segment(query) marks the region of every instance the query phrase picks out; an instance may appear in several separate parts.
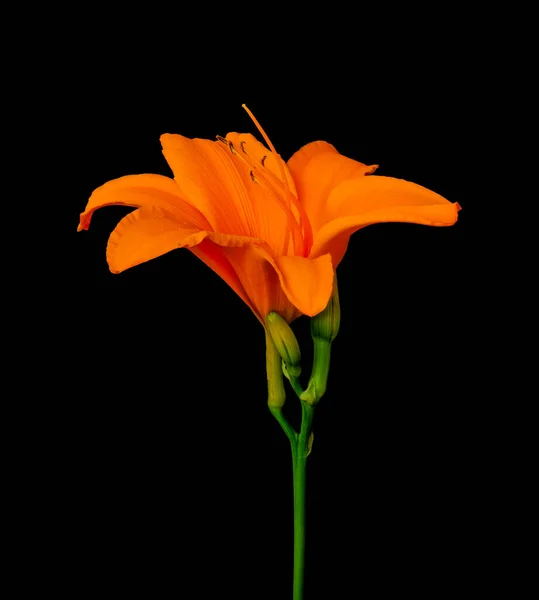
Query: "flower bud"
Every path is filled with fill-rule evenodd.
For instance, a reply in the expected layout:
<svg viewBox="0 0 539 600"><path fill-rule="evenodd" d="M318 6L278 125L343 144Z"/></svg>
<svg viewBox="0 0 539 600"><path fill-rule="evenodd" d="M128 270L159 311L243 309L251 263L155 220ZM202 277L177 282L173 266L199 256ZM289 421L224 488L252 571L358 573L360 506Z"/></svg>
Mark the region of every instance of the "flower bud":
<svg viewBox="0 0 539 600"><path fill-rule="evenodd" d="M327 388L327 383L330 365L331 345L330 341L321 337L313 337L314 349L313 366L310 379L306 390L300 395L300 399L313 406L317 404L325 393Z"/></svg>
<svg viewBox="0 0 539 600"><path fill-rule="evenodd" d="M267 328L278 352L286 368L287 377L298 378L301 372L301 357L299 345L295 336L292 330L286 321L276 312L270 312L266 318Z"/></svg>
<svg viewBox="0 0 539 600"><path fill-rule="evenodd" d="M326 308L320 313L311 319L311 333L314 345L314 349L313 366L310 379L307 387L300 396L300 399L313 406L318 403L326 391L330 365L331 347L333 341L338 333L340 325L340 307L337 282L337 279L335 275L332 294Z"/></svg>
<svg viewBox="0 0 539 600"><path fill-rule="evenodd" d="M266 329L266 368L268 391L268 405L271 410L280 410L284 404L286 399L286 394L283 383L283 375L281 366L282 360L276 349L271 337Z"/></svg>
<svg viewBox="0 0 539 600"><path fill-rule="evenodd" d="M335 275L332 294L326 308L320 313L311 319L311 334L313 338L319 337L331 342L334 340L338 333L340 325L340 305L338 292L337 279Z"/></svg>

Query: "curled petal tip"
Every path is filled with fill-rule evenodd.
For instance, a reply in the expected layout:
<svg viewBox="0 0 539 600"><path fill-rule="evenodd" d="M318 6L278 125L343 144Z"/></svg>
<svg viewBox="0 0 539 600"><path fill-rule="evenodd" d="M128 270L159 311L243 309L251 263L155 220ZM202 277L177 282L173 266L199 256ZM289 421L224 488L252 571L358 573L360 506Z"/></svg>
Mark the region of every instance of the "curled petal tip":
<svg viewBox="0 0 539 600"><path fill-rule="evenodd" d="M77 232L88 230L89 226L88 218L86 218L83 212L80 216L80 219L77 228Z"/></svg>

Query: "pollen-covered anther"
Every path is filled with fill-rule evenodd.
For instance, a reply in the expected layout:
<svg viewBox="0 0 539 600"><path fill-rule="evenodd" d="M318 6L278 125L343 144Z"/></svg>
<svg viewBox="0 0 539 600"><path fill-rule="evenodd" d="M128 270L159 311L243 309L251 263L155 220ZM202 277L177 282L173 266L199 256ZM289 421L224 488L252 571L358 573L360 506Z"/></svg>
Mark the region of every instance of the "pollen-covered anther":
<svg viewBox="0 0 539 600"><path fill-rule="evenodd" d="M223 137L218 135L216 138L219 142L223 143L228 146L229 150L230 150L231 154L236 155L237 153L234 146L232 142ZM243 146L242 149L243 151Z"/></svg>

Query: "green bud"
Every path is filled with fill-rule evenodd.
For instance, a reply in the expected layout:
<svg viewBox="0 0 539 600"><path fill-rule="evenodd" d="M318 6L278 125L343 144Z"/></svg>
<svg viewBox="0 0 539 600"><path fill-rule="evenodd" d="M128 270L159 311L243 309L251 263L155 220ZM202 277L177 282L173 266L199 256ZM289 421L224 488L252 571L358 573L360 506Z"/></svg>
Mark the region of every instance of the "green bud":
<svg viewBox="0 0 539 600"><path fill-rule="evenodd" d="M299 377L301 370L300 361L301 363L301 355L298 342L292 330L286 321L276 312L270 312L266 318L268 330L276 348L283 362L285 375L290 379Z"/></svg>
<svg viewBox="0 0 539 600"><path fill-rule="evenodd" d="M271 337L266 330L266 366L268 390L268 405L272 411L281 409L284 404L286 399L286 395L283 382L283 374L281 368L282 360L277 351Z"/></svg>
<svg viewBox="0 0 539 600"><path fill-rule="evenodd" d="M320 313L311 319L311 334L313 339L314 351L313 366L310 379L306 390L300 395L300 399L312 406L316 405L320 400L326 391L330 365L331 347L333 341L338 333L340 325L340 305L338 292L337 279L335 275L332 294L326 308Z"/></svg>
<svg viewBox="0 0 539 600"><path fill-rule="evenodd" d="M327 383L330 365L331 345L330 341L321 337L313 337L314 349L313 365L311 376L306 390L300 395L300 399L313 406L317 404L325 393L327 388Z"/></svg>
<svg viewBox="0 0 539 600"><path fill-rule="evenodd" d="M325 309L320 313L311 319L311 334L313 338L319 337L332 342L338 334L340 323L340 305L338 291L337 280L336 275L334 279L333 291L329 301Z"/></svg>

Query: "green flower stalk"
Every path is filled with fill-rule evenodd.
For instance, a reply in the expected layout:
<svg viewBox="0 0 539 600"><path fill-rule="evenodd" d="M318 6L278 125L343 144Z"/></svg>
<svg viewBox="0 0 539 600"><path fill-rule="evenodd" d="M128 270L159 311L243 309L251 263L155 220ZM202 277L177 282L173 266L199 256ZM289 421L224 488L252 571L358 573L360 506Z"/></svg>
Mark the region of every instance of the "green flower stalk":
<svg viewBox="0 0 539 600"><path fill-rule="evenodd" d="M307 458L312 450L313 436L312 428L315 406L326 391L330 362L331 345L338 332L340 324L340 309L337 282L335 277L331 296L326 309L311 319L311 332L314 344L314 359L312 372L307 389L303 390L299 381L301 356L300 347L294 334L288 323L276 312L269 313L266 318L267 368L268 378L268 403L270 410L288 436L291 445L293 469L294 511L294 559L293 600L302 600L303 594L305 552L305 536L306 468ZM302 411L301 429L297 433L283 414L282 410L284 403L283 373L300 399ZM276 363L280 357L282 373Z"/></svg>

